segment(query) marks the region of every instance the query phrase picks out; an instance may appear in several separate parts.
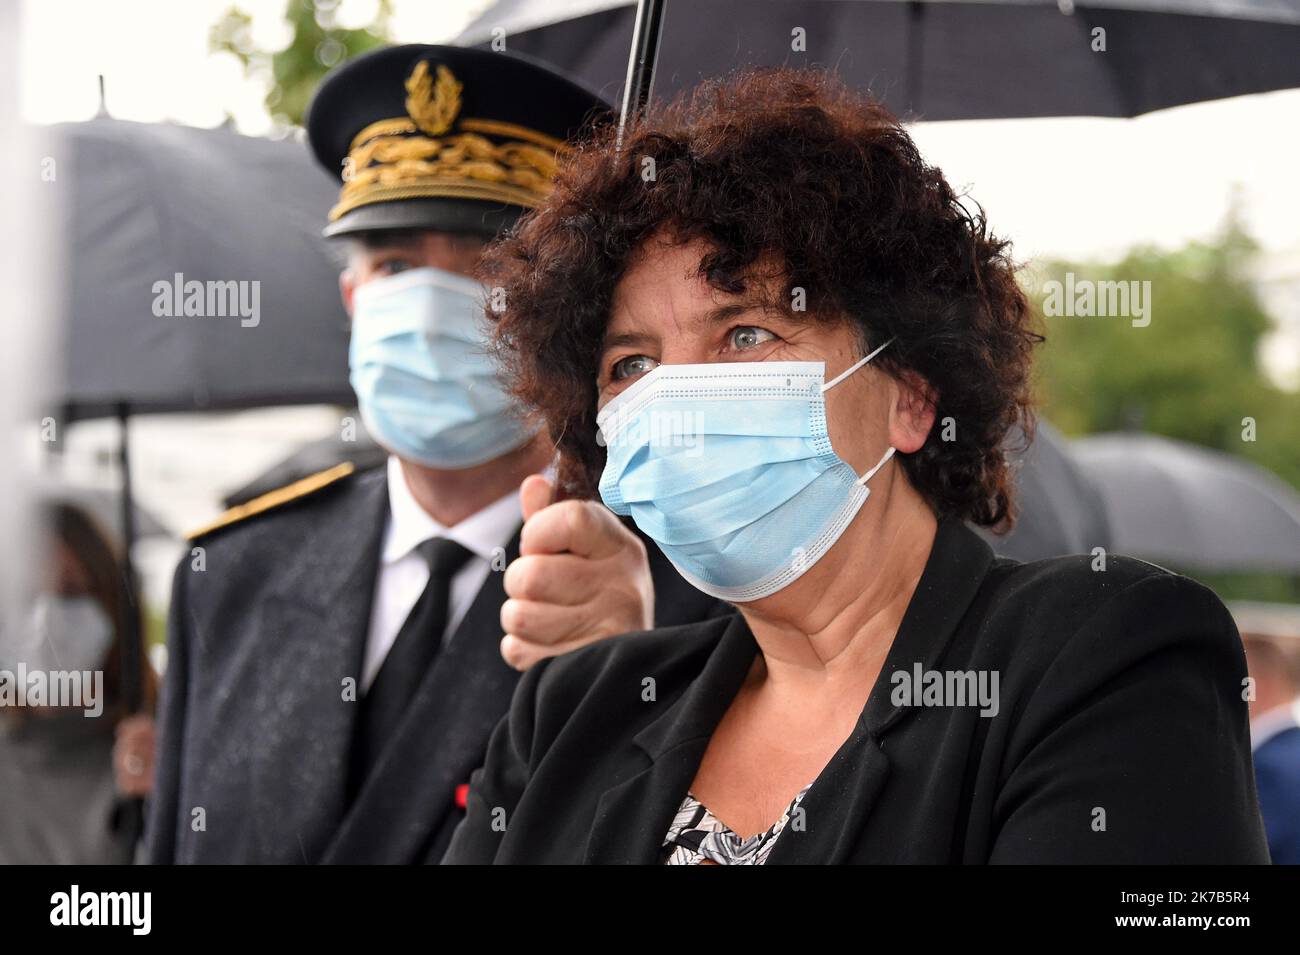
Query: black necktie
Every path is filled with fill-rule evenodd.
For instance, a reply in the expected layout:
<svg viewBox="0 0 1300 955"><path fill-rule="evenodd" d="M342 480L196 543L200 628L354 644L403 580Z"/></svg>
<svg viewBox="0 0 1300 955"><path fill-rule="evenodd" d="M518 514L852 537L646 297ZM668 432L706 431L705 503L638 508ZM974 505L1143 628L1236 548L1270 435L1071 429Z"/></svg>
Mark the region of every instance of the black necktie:
<svg viewBox="0 0 1300 955"><path fill-rule="evenodd" d="M369 774L386 744L394 735L416 690L430 668L442 642L448 614L451 578L472 555L466 548L446 538L432 538L419 545L418 550L431 569L428 584L401 627L371 686L362 699L353 764L353 794Z"/></svg>

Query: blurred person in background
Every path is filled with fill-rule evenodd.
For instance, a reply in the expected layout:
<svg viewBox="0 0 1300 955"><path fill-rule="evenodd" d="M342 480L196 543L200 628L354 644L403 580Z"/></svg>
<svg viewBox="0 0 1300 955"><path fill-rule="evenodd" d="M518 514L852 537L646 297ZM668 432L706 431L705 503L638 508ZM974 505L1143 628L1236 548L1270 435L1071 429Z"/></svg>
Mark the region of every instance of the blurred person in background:
<svg viewBox="0 0 1300 955"><path fill-rule="evenodd" d="M37 596L28 631L7 644L9 658L0 663L8 671L22 663L27 673L88 672L102 674L102 699L95 703L96 716L88 716L86 707L71 705L32 705L0 708L0 863L131 863L137 835L121 813L123 798L142 795L148 787L148 761L121 759L120 771L114 768L115 734L129 735L130 726L148 724L148 717L127 715L122 695L121 657L126 615L141 613L133 592L128 593L123 563L108 535L82 509L64 502L43 504L40 529L47 546L41 593ZM141 647L144 713L152 712L156 691L156 680Z"/></svg>
<svg viewBox="0 0 1300 955"><path fill-rule="evenodd" d="M325 233L346 244L347 266L339 282L351 321L350 377L366 428L391 455L386 469L355 474L345 465L238 508L192 538L204 559L183 561L175 577L148 855L153 862L392 863L438 861L463 811L466 787L523 669L543 657L652 624L699 619L718 605L683 583L671 566L601 505L588 501L553 502L552 484L542 475L555 458L552 442L507 393L486 350L485 288L472 277L484 246L544 198L564 142L609 114L602 100L546 68L509 54L411 44L372 52L340 66L321 85L306 117L309 140L321 166L344 181Z"/></svg>
<svg viewBox="0 0 1300 955"><path fill-rule="evenodd" d="M1251 742L1259 799L1272 861L1276 864L1300 865L1300 608L1290 608L1290 614L1268 613L1258 608L1234 608L1246 653L1249 673L1254 685L1254 696L1249 701Z"/></svg>

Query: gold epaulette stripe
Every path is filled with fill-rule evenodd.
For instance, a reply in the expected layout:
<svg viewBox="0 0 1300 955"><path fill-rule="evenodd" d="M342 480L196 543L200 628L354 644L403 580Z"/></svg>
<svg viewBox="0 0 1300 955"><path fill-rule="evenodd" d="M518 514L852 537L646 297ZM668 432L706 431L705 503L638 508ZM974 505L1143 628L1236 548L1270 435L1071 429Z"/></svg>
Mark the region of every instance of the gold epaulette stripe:
<svg viewBox="0 0 1300 955"><path fill-rule="evenodd" d="M192 540L216 530L313 493L350 475L355 469L353 462L344 462L340 464L259 496L242 504L230 508L213 521L187 534L187 540Z"/></svg>

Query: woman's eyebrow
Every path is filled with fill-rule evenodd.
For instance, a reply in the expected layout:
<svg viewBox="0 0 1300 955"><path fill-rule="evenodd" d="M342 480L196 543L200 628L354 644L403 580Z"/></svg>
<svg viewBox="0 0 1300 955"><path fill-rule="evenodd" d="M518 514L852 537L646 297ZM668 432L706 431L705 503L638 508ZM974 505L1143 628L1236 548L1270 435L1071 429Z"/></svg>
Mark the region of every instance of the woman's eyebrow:
<svg viewBox="0 0 1300 955"><path fill-rule="evenodd" d="M713 308L704 314L695 324L702 326L720 324L738 316L755 311L761 311L765 309L763 303L755 301L743 301L730 303Z"/></svg>
<svg viewBox="0 0 1300 955"><path fill-rule="evenodd" d="M756 311L767 311L771 308L762 301L741 301L718 306L707 311L691 322L694 326L703 327L721 324L738 316ZM634 347L650 345L658 342L658 337L647 332L629 331L605 336L600 347L603 352L620 347Z"/></svg>
<svg viewBox="0 0 1300 955"><path fill-rule="evenodd" d="M603 352L614 348L621 347L641 346L656 343L657 337L645 332L624 332L612 335L608 335L603 339L601 347Z"/></svg>

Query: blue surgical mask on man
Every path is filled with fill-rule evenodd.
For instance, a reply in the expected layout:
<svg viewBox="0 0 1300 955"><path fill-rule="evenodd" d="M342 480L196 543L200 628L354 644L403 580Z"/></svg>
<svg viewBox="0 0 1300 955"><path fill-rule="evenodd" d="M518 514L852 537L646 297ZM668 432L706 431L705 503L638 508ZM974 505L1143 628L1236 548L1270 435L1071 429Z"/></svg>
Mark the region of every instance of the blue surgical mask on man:
<svg viewBox="0 0 1300 955"><path fill-rule="evenodd" d="M520 415L500 381L495 363L487 352L484 306L486 291L483 285L465 276L426 266L375 280L358 287L353 296L352 332L349 355L350 377L364 423L379 443L399 456L436 469L463 469L486 463L522 446L537 432L537 424Z"/></svg>
<svg viewBox="0 0 1300 955"><path fill-rule="evenodd" d="M748 362L658 366L604 407L597 419L608 454L599 489L605 504L618 514L632 516L638 527L657 543L684 578L707 594L736 603L762 599L791 584L819 560L841 536L870 494L866 482L894 455L893 447L861 478L833 451L827 429L824 393L864 366L891 342L886 342L831 382L825 382L823 362Z"/></svg>

